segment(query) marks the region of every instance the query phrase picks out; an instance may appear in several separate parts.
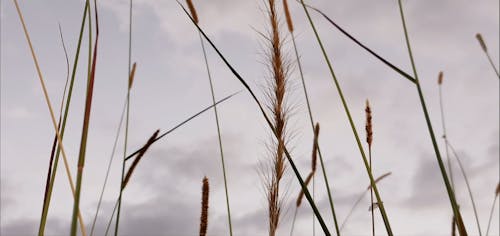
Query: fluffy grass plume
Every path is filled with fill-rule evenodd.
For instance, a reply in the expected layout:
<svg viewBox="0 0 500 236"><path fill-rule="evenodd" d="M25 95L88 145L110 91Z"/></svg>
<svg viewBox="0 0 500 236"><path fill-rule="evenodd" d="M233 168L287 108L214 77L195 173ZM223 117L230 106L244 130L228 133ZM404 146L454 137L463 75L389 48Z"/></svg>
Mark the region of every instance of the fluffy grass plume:
<svg viewBox="0 0 500 236"><path fill-rule="evenodd" d="M285 148L285 144L287 141L286 126L288 119L288 112L285 100L285 96L287 93L287 75L288 69L283 57L282 50L282 42L280 38L280 32L276 7L275 0L268 0L268 18L271 29L270 30L268 59L270 73L268 99L269 104L268 107L273 118L272 122L275 128L277 140L272 143L270 166L269 170L271 173L266 174L265 182L267 194L269 223L269 235L274 236L278 228L282 207L283 198L280 193L280 183L284 174L286 167L284 152Z"/></svg>
<svg viewBox="0 0 500 236"><path fill-rule="evenodd" d="M208 217L209 197L209 182L207 177L206 176L203 178L202 185L202 201L201 205L200 226L200 230L199 235L202 236L206 236L208 224Z"/></svg>

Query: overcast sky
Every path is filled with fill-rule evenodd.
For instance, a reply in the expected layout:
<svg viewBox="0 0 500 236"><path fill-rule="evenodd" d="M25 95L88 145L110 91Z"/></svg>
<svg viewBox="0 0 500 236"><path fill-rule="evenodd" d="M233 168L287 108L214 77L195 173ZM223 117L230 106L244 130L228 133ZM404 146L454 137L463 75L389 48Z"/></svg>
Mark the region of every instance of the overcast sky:
<svg viewBox="0 0 500 236"><path fill-rule="evenodd" d="M405 0L403 4L421 84L437 137L442 136L437 80L438 71L444 71L443 93L448 136L465 166L477 205L482 230L485 231L495 188L499 180L499 81L474 37L477 32L482 33L497 69L499 62L499 0ZM392 175L378 185L395 235L450 235L451 209L429 136L417 92L413 84L385 66L342 35L317 14L313 15L343 89L359 133L364 136L364 103L368 98L372 105L374 126L373 169L375 177L391 170ZM225 198L214 116L210 110L152 146L140 163L124 193L120 229L122 235L194 235L198 233L202 178L206 175L211 185L208 235L228 235ZM1 0L1 36L1 218L0 235L34 235L38 229L48 162L54 131L30 53L13 2ZM138 64L130 105L129 153L142 145L156 129L167 130L211 103L210 91L197 31L174 0L134 0L132 60ZM89 230L94 215L126 94L128 67L128 0L103 0L99 2L100 34L94 96L82 190L81 211ZM343 220L359 195L368 186L368 178L337 93L303 10L295 1L289 1L315 120L321 124L320 142L339 220ZM267 208L259 171L259 161L269 158L266 145L270 143L271 135L257 107L245 91L219 106L234 235L267 235ZM264 40L257 32L268 32L264 1L248 0L195 0L201 27L262 99L267 76ZM19 1L47 84L52 103L58 110L66 77L66 63L57 28L60 22L71 64L74 59L84 1ZM411 70L396 0L310 1L368 46L407 72ZM289 127L294 136L289 143L292 154L303 177L309 172L312 135L288 32L282 26L286 53L292 63L290 102L295 108ZM74 176L79 148L86 84L87 40L85 36L64 143ZM48 235L68 235L73 203L66 174L60 164L46 230ZM120 139L97 225L97 235L103 234L118 193L123 145L123 134ZM219 99L243 88L210 47L208 53L216 94ZM458 200L469 235L477 235L477 227L465 184L455 160L453 170ZM289 235L299 184L289 170L283 183L288 191L278 235ZM346 235L370 235L369 196L365 196L342 232ZM323 180L316 178L316 201L331 232L334 228ZM305 201L299 211L295 235L312 235L312 212ZM498 201L490 235L499 235ZM378 234L385 235L383 223L377 210L376 226ZM444 156L444 142L439 138L438 143ZM277 1L281 17L281 1Z"/></svg>

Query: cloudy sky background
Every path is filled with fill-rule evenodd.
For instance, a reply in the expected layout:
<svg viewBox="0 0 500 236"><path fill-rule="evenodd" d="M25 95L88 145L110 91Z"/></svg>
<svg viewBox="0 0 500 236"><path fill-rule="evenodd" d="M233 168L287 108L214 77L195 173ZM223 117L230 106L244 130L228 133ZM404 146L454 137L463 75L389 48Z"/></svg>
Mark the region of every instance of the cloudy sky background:
<svg viewBox="0 0 500 236"><path fill-rule="evenodd" d="M463 0L407 0L404 4L414 55L425 96L437 136L441 134L437 80L437 73L442 70L445 76L443 87L448 136L465 165L477 204L482 229L485 230L494 190L499 179L499 82L474 37L477 32L482 32L497 68L499 59L499 2L494 0L467 1ZM376 176L392 170L392 175L378 185L395 235L449 235L451 209L429 136L416 90L412 84L385 66L347 39L317 15L313 14L350 107L359 132L364 135L364 101L368 98L372 104L374 128L374 172ZM208 112L153 145L139 165L124 194L120 232L124 235L196 235L198 231L202 177L209 176L211 187L208 234L227 235L225 199L213 112ZM1 235L31 235L37 232L42 204L47 167L53 135L53 128L27 44L13 2L1 0L1 64ZM134 0L132 60L138 64L131 100L129 151L139 148L157 128L165 131L210 104L211 98L197 32L175 1ZM103 0L99 3L100 43L81 203L81 211L88 226L92 222L126 94L128 35L128 0ZM290 5L315 119L321 124L320 141L339 219L343 220L359 194L368 184L366 173L340 101L302 8L292 0ZM244 92L219 106L223 142L225 151L234 235L267 235L266 202L258 171L259 160L267 158L266 145L272 137L249 94ZM263 1L195 0L201 25L227 58L262 98L267 75L262 38L257 32L268 32ZM20 1L53 105L59 107L66 74L66 64L59 37L58 22L62 27L71 63L74 58L84 1ZM339 0L312 2L368 46L409 73L411 68L404 41L397 1ZM289 128L295 133L290 146L303 177L309 172L312 137L296 65L290 77L292 88L290 99L295 108ZM81 63L76 81L64 144L75 174L81 132L86 82L85 63ZM65 172L60 164L46 231L51 235L67 235L69 228L73 201ZM217 99L243 88L210 48L209 57ZM121 164L119 151L112 166L111 176L97 225L98 236L103 233L118 193ZM367 195L343 231L345 235L368 235L370 231L369 197ZM469 234L476 235L477 229L464 181L454 164L457 196ZM299 185L290 171L284 183L288 190L287 200L279 231L280 235L288 235ZM316 179L316 199L330 230L334 230L323 181ZM312 216L306 201L300 210L295 235L312 235ZM489 235L499 235L498 209ZM377 233L384 235L383 221L377 214ZM293 55L289 37L284 33L288 55ZM116 150L124 150L122 137ZM79 60L86 62L88 56L83 53ZM444 154L443 141L439 140L440 148Z"/></svg>

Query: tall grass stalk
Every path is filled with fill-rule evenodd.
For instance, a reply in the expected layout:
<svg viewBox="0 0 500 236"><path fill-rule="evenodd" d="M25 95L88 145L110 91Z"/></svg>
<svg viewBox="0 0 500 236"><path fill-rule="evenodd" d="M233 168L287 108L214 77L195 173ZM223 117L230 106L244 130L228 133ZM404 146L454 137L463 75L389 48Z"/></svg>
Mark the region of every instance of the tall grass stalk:
<svg viewBox="0 0 500 236"><path fill-rule="evenodd" d="M84 8L84 13L83 13L78 42L76 50L69 87L62 124L60 128L60 139L56 137L59 143L63 140L64 136L67 118L69 113L69 109L71 101L74 81L75 79L78 62L82 39L84 29L87 15L89 10L89 5L86 1ZM61 152L61 148L59 144L57 149L53 166L46 200L43 207L41 221L40 219L39 235L43 235L44 233L46 223L52 194L53 188L55 182L57 170L59 159ZM67 160L63 154L63 161L71 188L74 196L74 187ZM80 223L84 233L86 229L83 227L83 223ZM81 219L81 216L78 217Z"/></svg>
<svg viewBox="0 0 500 236"><path fill-rule="evenodd" d="M323 45L320 37L312 20L308 10L303 0L300 1L306 14L309 22L314 32L315 36L322 51L325 60L327 64L334 83L336 87L344 109L347 116L353 133L355 138L365 166L367 172L371 183L373 187L377 201L379 204L380 210L384 223L386 230L389 235L393 235L389 220L382 200L375 183L364 151L358 134L355 125L353 121L348 107L341 88L333 69L332 65L329 58Z"/></svg>
<svg viewBox="0 0 500 236"><path fill-rule="evenodd" d="M425 102L423 94L419 81L415 63L411 48L403 10L401 0L398 0L399 9L401 17L405 38L409 56L411 63L418 93L426 121L428 129L432 142L437 160L447 191L457 224L461 236L466 236L467 232L460 213L453 189L448 178L440 153L429 116Z"/></svg>
<svg viewBox="0 0 500 236"><path fill-rule="evenodd" d="M238 72L234 68L227 60L220 51L205 33L195 22L181 3L178 1L176 1L195 26L211 46L216 52L224 63L233 74L236 78L245 88L250 94L252 98L255 102L269 127L277 139L279 137L276 132L276 129L267 115L261 103L258 99L253 91L248 84ZM325 235L329 236L331 235L325 223L304 182L290 154L285 145L284 149L284 153L296 177L304 192L305 196L308 201L320 224Z"/></svg>
<svg viewBox="0 0 500 236"><path fill-rule="evenodd" d="M79 209L83 171L85 162L87 141L88 137L88 132L89 126L94 85L97 56L98 43L99 35L99 23L98 18L97 5L96 0L94 0L95 22L96 28L96 32L95 41L93 49L93 55L89 54L92 60L91 70L89 74L87 86L87 91L83 123L82 132L78 162L77 175L75 197L72 220L71 229L71 236L77 236L77 216L80 211ZM89 39L92 38L90 26L89 29ZM89 26L92 25L91 24L89 16ZM90 42L92 41L89 41L89 47L91 47Z"/></svg>
<svg viewBox="0 0 500 236"><path fill-rule="evenodd" d="M105 177L103 185L101 189L101 193L100 193L96 211L92 224L90 234L90 236L93 236L93 234L101 205L104 193L107 183L113 159L116 149L122 125L123 122L126 109L126 98L124 104L122 111L119 122L117 130L112 149L110 157L108 163Z"/></svg>
<svg viewBox="0 0 500 236"><path fill-rule="evenodd" d="M69 61L67 52L62 31L60 24L59 25L59 30L61 42L65 57L66 61L66 69L67 67L66 79L65 83L62 97L59 111L58 124L58 133L59 131L60 133L62 116L67 89L69 81ZM46 179L46 183L43 202L42 209L42 216L44 213L44 207L46 204L49 190L51 174L52 174L54 160L56 147L57 145L57 137L55 134L54 137L49 161L49 165Z"/></svg>
<svg viewBox="0 0 500 236"><path fill-rule="evenodd" d="M359 46L365 50L373 56L378 59L382 62L387 66L404 77L406 79L413 83L416 83L416 80L411 76L395 65L366 46L353 36L349 33L346 30L336 23L329 17L319 9L307 4L305 4L306 7L311 9L315 11L321 15L331 24L343 34L350 39ZM295 0L300 4L302 4L300 0Z"/></svg>
<svg viewBox="0 0 500 236"><path fill-rule="evenodd" d="M217 109L214 89L212 76L211 75L208 59L203 39L200 33L198 31L201 46L202 50L208 78L210 86L210 90L213 104L214 104L214 112L217 131L219 148L221 160L221 164L223 175L225 193L226 201L226 206L228 217L229 232L230 236L233 236L232 230L231 215L230 211L229 196L227 184L226 169L225 165L224 154L221 135L219 117ZM199 23L198 17L196 13L196 10L192 1L193 0L186 0L187 3L190 10L192 16L197 24Z"/></svg>
<svg viewBox="0 0 500 236"><path fill-rule="evenodd" d="M314 180L314 176L316 171L317 162L318 144L319 128L319 124L316 124L315 128L314 129L314 136L312 152L311 165L311 171L309 175L307 177L305 183L306 187L313 178ZM301 204L304 194L305 193L301 190L296 201L295 211L292 223L291 231L290 232L290 236L292 236L293 235L294 227L297 215L298 210Z"/></svg>
<svg viewBox="0 0 500 236"><path fill-rule="evenodd" d="M479 218L475 201L474 200L473 193L466 173L465 168L460 158L454 148L448 140L447 144L452 152L460 168L460 171L465 181L468 192L471 202L476 222L478 228L478 232L480 236L482 235Z"/></svg>
<svg viewBox="0 0 500 236"><path fill-rule="evenodd" d="M448 141L447 137L446 126L443 101L442 85L444 78L443 72L441 70L438 75L439 100L441 117L441 121L443 133L442 137L444 142L445 147L445 151L447 162L450 180L452 189L455 191L455 187L453 174L453 170L449 153ZM453 236L456 232L455 231L455 223L456 221L454 216L452 216L452 232Z"/></svg>
<svg viewBox="0 0 500 236"><path fill-rule="evenodd" d="M130 104L130 97L131 83L133 78L131 72L131 65L132 43L132 21L133 5L133 1L131 0L129 2L129 35L128 40L129 38L128 49L128 71L127 102L126 109L125 134L124 143L123 156L122 165L120 193L119 192L118 207L115 228L115 236L118 236L120 215L121 210L122 196L123 185L125 170L125 163L127 148L128 140L129 126Z"/></svg>
<svg viewBox="0 0 500 236"><path fill-rule="evenodd" d="M67 157L62 140L61 136L58 130L58 125L57 125L52 105L41 71L30 37L21 11L17 0L13 0L20 20L22 25L25 36L34 62L37 73L47 105L53 126L58 140L60 149L63 155L63 159L65 162L66 171L73 195L75 194L74 190L74 186L69 167L67 163ZM80 220L80 226L82 233L82 235L86 235L83 220L81 216L80 212L78 212L79 222ZM38 233L41 235L45 235L43 230Z"/></svg>
<svg viewBox="0 0 500 236"><path fill-rule="evenodd" d="M366 106L365 110L366 116L366 123L365 127L366 133L366 141L368 145L369 163L370 167L370 171L373 175L372 154L373 129L372 124L372 114L370 105L368 100L366 100ZM376 235L375 234L375 225L374 210L372 210L371 212L371 216L372 236ZM373 208L374 203L373 198L373 188L370 188L370 206Z"/></svg>
<svg viewBox="0 0 500 236"><path fill-rule="evenodd" d="M298 67L302 85L305 97L310 122L311 126L311 129L314 133L314 120L305 81L302 67L299 54L296 43L292 18L288 8L287 0L283 0L284 7L285 11L286 20L289 32L291 36L295 55ZM332 216L334 220L335 228L337 235L340 235L340 231L338 225L337 219L334 206L333 198L331 193L330 186L327 176L320 147L318 145L318 153L319 157L326 188L331 211L332 212ZM315 176L313 176L313 200L314 198L314 180ZM314 226L315 224L313 216L313 230L314 231ZM315 232L313 232L314 236Z"/></svg>
<svg viewBox="0 0 500 236"><path fill-rule="evenodd" d="M493 217L493 214L495 207L497 199L500 195L500 183L498 183L496 189L493 202L491 208L489 216L489 218L487 227L486 236L490 235L489 234L489 230L491 225L491 221Z"/></svg>
<svg viewBox="0 0 500 236"><path fill-rule="evenodd" d="M481 34L479 33L476 34L476 39L477 39L483 51L487 57L488 60L492 68L495 72L498 78L500 79L500 75L499 71L495 66L491 57L489 53L485 42Z"/></svg>

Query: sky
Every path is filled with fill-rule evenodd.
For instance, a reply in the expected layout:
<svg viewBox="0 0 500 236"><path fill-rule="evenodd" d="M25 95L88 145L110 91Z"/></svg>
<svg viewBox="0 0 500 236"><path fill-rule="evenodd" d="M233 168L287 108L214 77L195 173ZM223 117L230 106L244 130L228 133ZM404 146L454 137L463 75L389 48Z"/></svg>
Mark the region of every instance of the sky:
<svg viewBox="0 0 500 236"><path fill-rule="evenodd" d="M421 84L441 153L445 156L437 80L439 71L444 71L443 100L448 138L464 165L477 206L481 228L484 233L499 176L499 81L475 38L476 33L482 33L495 66L499 67L499 2L494 0L467 1L463 0L404 0L403 4L413 52ZM360 48L334 28L320 16L313 13L312 17L324 42L358 130L364 140L364 101L369 98L373 112L373 172L376 177L388 172L393 174L377 184L395 235L449 235L452 211L435 156L416 89L411 83ZM138 166L123 195L120 235L194 235L198 234L202 177L207 176L211 184L208 235L228 235L228 229L223 180L214 114L209 111L191 121L152 146ZM13 2L2 0L0 4L1 166L0 235L34 235L38 229L50 152L54 131L33 62ZM198 32L175 1L134 0L131 61L137 63L134 85L131 91L128 153L142 146L157 128L164 132L212 103ZM88 231L93 220L126 96L128 66L129 0L103 0L98 2L100 33L93 102L82 188L80 208ZM345 113L318 45L301 6L294 1L289 1L299 51L315 120L322 126L319 138L338 219L342 222L359 195L368 186L368 178ZM268 146L272 139L270 131L249 94L244 91L218 106L227 172L229 196L234 235L266 235L268 225L264 188L259 173L259 163L269 158ZM194 0L201 26L233 66L245 79L260 99L264 99L268 78L265 35L269 32L264 1ZM45 79L52 104L58 114L67 74L66 61L60 38L58 23L61 27L71 66L74 60L84 1L19 1ZM325 1L310 1L367 46L407 72L412 72L406 46L397 1L347 0ZM289 103L293 108L288 128L291 135L289 148L302 176L309 172L313 137L290 36L284 24L281 1L277 1L284 44L284 54L291 63ZM88 42L85 33L64 142L74 179L76 168L83 120ZM61 164L58 169L46 231L47 235L68 235L70 226L73 202L66 174ZM96 235L103 235L118 195L124 143L121 132L96 226ZM214 82L216 99L244 89L211 48L207 47L208 59ZM289 235L299 184L289 168L284 179L284 207L277 235ZM456 194L469 235L478 235L471 202L456 160L452 159ZM343 235L369 235L371 231L370 199L366 195L342 231ZM334 227L324 183L318 174L314 186L316 203L331 232ZM298 212L294 235L313 235L312 212L305 201ZM499 235L498 201L489 235ZM385 235L382 218L376 209L376 235ZM322 234L316 223L316 235Z"/></svg>

